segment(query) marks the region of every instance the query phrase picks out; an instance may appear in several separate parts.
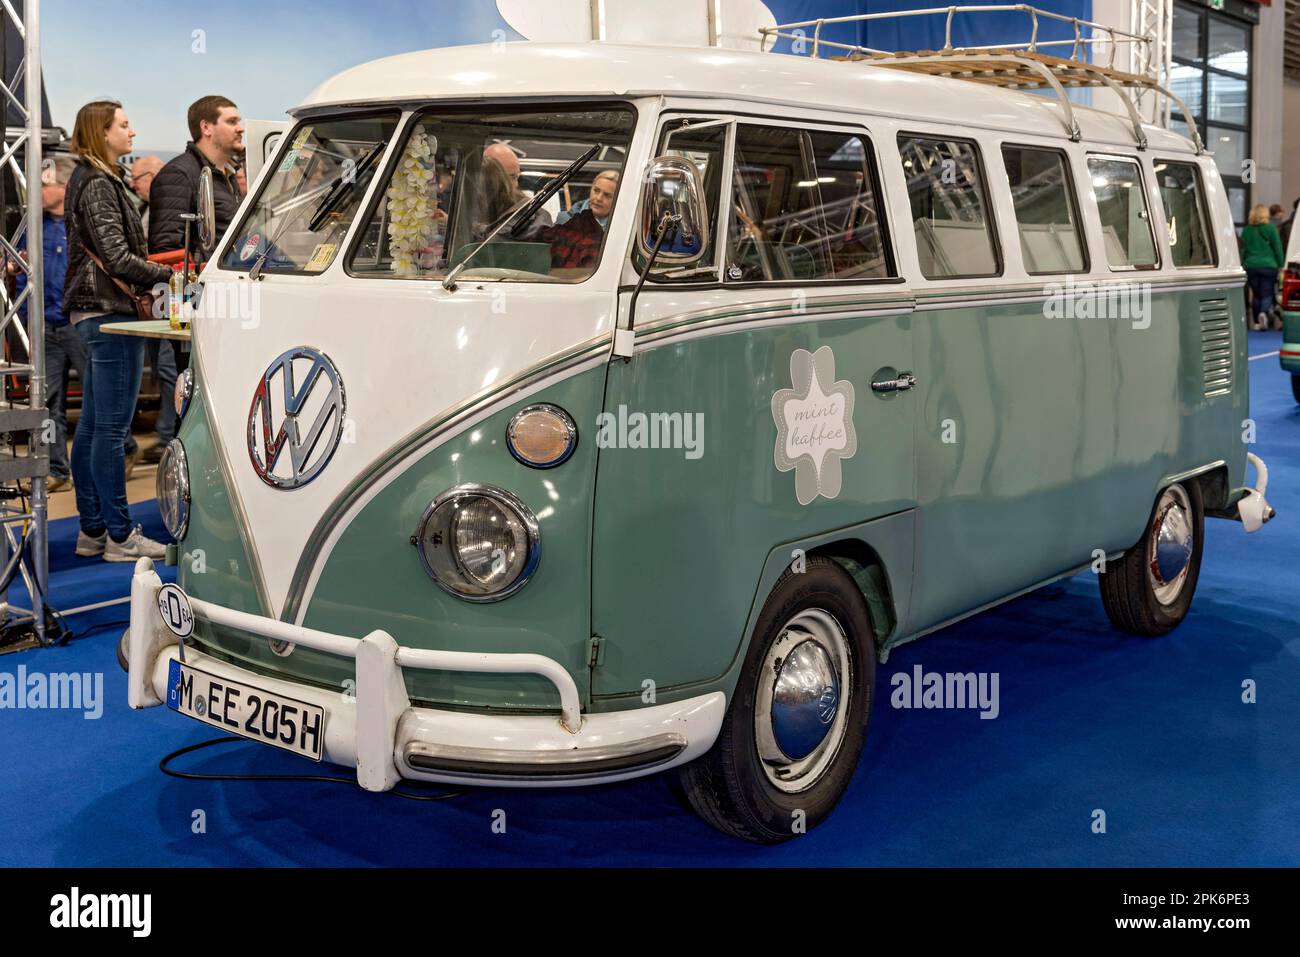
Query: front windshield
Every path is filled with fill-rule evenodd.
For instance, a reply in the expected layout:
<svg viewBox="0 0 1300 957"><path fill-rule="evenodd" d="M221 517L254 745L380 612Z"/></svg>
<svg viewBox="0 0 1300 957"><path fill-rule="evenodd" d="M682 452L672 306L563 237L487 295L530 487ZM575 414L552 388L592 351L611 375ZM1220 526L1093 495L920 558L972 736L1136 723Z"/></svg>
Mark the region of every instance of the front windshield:
<svg viewBox="0 0 1300 957"><path fill-rule="evenodd" d="M263 259L262 272L322 272L333 260L359 206L382 150L396 131L399 115L394 112L384 115L304 123L292 132L289 148L276 158L276 168L268 173L257 199L221 259L222 268L247 270Z"/></svg>
<svg viewBox="0 0 1300 957"><path fill-rule="evenodd" d="M588 277L599 263L634 123L634 113L628 108L571 110L513 108L507 111L423 115L413 123L399 159L360 233L361 239L348 267L356 275L440 280L461 265L457 278L514 281L578 282ZM562 179L566 170L571 174L544 204L531 201Z"/></svg>

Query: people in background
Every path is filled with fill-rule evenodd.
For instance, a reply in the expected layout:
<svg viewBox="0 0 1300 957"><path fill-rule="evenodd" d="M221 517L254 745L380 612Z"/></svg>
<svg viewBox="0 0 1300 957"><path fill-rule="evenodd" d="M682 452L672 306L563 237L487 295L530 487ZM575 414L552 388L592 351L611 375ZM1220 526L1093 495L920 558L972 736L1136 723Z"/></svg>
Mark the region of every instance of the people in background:
<svg viewBox="0 0 1300 957"><path fill-rule="evenodd" d="M126 491L123 443L129 433L140 384L143 360L143 342L139 337L109 334L101 327L111 322L137 319L131 293L152 289L170 278L170 268L148 261L144 230L130 198L119 161L130 153L135 133L120 103L105 100L88 103L77 112L71 146L78 161L68 184L65 204L68 250L68 267L63 304L90 357L83 383L82 411L73 445L71 464L80 523L75 553L82 556L102 555L109 562L128 562L143 557L162 559L166 546L147 538L130 520Z"/></svg>
<svg viewBox="0 0 1300 957"><path fill-rule="evenodd" d="M1286 217L1286 212L1284 207L1279 204L1274 204L1269 207L1269 212L1270 222L1274 225L1280 228Z"/></svg>
<svg viewBox="0 0 1300 957"><path fill-rule="evenodd" d="M186 232L186 221L183 216L196 212L201 171L206 167L212 169L216 235L223 234L233 218L243 195L234 166L236 158L244 156L243 125L236 104L223 96L206 96L189 105L187 120L192 139L182 153L166 164L154 179L150 192L149 252L157 254L183 248ZM175 384L186 358L178 341L151 339L147 350L159 389L161 403L156 425L157 441L143 454L146 462L159 462L167 444L174 439L178 423L173 400ZM195 248L197 234L191 227L191 249Z"/></svg>
<svg viewBox="0 0 1300 957"><path fill-rule="evenodd" d="M188 127L192 138L182 153L166 164L154 180L151 188L149 242L149 250L156 253L181 249L184 243L185 221L182 216L195 213L201 169L207 167L212 169L216 233L223 233L231 222L242 198L233 164L236 156L242 153L244 128L237 108L233 102L223 96L206 96L192 103L187 114Z"/></svg>
<svg viewBox="0 0 1300 957"><path fill-rule="evenodd" d="M149 155L139 157L132 163L129 174L131 190L138 199L137 210L141 217L142 224L147 234L149 226L149 206L152 182L163 167L162 161L156 156Z"/></svg>
<svg viewBox="0 0 1300 957"><path fill-rule="evenodd" d="M614 193L616 192L619 174L615 171L607 170L598 174L588 197L575 204L569 209L561 212L556 218L557 224L563 224L591 207L595 196L599 196L599 204L604 213L597 213L597 218L602 228L607 228L609 212L612 208Z"/></svg>
<svg viewBox="0 0 1300 957"><path fill-rule="evenodd" d="M1261 329L1269 327L1272 317L1277 272L1284 266L1284 253L1278 229L1270 220L1270 209L1261 203L1251 209L1247 224L1242 230L1241 237L1243 266L1246 270L1251 296L1251 314L1254 318L1253 328Z"/></svg>
<svg viewBox="0 0 1300 957"><path fill-rule="evenodd" d="M1295 223L1297 211L1300 207L1300 198L1297 198L1294 202L1289 216L1279 228L1280 238L1285 252L1289 247L1290 236Z"/></svg>
<svg viewBox="0 0 1300 957"><path fill-rule="evenodd" d="M492 218L498 221L533 196L520 188L521 167L518 154L506 143L493 143L484 149L482 177L489 200L489 209L493 209L498 214ZM545 208L538 210L531 218L527 226L514 238L527 241L537 239L542 230L550 228L554 224L551 215ZM504 175L505 192L501 191L498 181Z"/></svg>
<svg viewBox="0 0 1300 957"><path fill-rule="evenodd" d="M69 367L76 369L80 380L84 381L86 358L84 345L70 323L62 307L68 258L66 229L64 221L66 188L77 162L70 156L61 154L52 158L42 173L43 224L42 228L43 264L46 403L54 428L53 442L49 450L49 475L47 491L56 492L67 488L71 481L66 432L66 405ZM11 262L8 270L16 276L16 291L19 295L27 284L26 272ZM18 242L18 251L26 259L26 236ZM20 312L26 321L27 311L25 304Z"/></svg>
<svg viewBox="0 0 1300 957"><path fill-rule="evenodd" d="M606 170L597 175L590 189L586 207L563 222L543 232L541 237L551 243L552 268L592 268L597 261L611 213L619 177L616 171Z"/></svg>

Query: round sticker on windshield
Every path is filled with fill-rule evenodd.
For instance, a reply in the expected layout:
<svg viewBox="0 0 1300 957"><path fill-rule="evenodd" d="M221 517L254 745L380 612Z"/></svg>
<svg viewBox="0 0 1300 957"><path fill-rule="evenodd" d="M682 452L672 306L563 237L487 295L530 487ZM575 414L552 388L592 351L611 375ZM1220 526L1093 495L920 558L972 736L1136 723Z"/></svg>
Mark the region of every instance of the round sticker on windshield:
<svg viewBox="0 0 1300 957"><path fill-rule="evenodd" d="M253 257L256 253L261 241L261 234L254 233L248 237L240 251L239 258L241 262L246 261Z"/></svg>
<svg viewBox="0 0 1300 957"><path fill-rule="evenodd" d="M162 586L157 597L157 604L163 622L170 631L179 638L184 639L192 635L194 628L194 616L189 600L180 587L171 582Z"/></svg>

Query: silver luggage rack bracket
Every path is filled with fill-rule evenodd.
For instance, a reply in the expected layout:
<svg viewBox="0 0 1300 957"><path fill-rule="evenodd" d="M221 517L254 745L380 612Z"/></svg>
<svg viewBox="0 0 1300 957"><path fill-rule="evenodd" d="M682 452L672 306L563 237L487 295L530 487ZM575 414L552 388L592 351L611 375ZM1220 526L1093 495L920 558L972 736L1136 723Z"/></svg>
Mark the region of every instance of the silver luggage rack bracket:
<svg viewBox="0 0 1300 957"><path fill-rule="evenodd" d="M1103 87L1112 91L1123 103L1139 150L1148 147L1142 119L1126 89L1150 90L1169 98L1186 120L1198 156L1206 150L1184 102L1152 76L1115 69L1115 52L1121 44L1142 48L1145 62L1151 62L1152 37L1125 32L1096 22L1054 13L1024 4L954 6L816 19L759 28L762 49L770 49L767 41L811 42L811 57L822 57L824 51L836 51L830 58L852 62L866 61L874 65L1007 87L1014 89L1051 89L1058 99L1066 132L1074 142L1082 137L1066 87ZM945 16L945 46L939 51L898 52L822 39L822 29L828 25L939 15ZM953 21L958 13L1024 13L1028 19L1029 39L997 45L958 47L952 45ZM1039 40L1039 19L1068 23L1072 26L1073 39ZM1107 48L1106 65L1090 62L1088 57L1095 47ZM1069 46L1069 56L1056 56L1041 50ZM803 31L812 28L811 38Z"/></svg>

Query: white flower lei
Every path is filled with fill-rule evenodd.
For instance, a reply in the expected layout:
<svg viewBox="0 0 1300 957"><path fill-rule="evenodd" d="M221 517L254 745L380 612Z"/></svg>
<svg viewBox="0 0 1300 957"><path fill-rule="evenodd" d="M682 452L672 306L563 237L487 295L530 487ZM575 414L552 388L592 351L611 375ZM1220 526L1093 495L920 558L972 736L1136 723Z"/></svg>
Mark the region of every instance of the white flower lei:
<svg viewBox="0 0 1300 957"><path fill-rule="evenodd" d="M387 228L391 257L391 269L396 275L413 276L419 273L419 251L431 244L435 232L434 207L436 200L431 187L435 175L432 151L428 134L422 129L417 129L413 134L386 193L389 220Z"/></svg>

